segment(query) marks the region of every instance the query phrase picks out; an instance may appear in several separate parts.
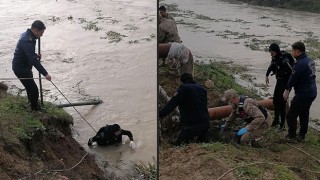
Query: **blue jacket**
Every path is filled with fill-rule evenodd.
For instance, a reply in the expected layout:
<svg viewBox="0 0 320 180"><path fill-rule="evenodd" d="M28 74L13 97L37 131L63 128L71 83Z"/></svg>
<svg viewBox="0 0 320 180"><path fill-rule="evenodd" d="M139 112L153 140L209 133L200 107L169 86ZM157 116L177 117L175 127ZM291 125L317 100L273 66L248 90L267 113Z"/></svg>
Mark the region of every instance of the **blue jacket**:
<svg viewBox="0 0 320 180"><path fill-rule="evenodd" d="M293 67L292 73L289 79L287 86L287 90L291 90L293 86L294 87L295 93L295 98L302 99L313 99L317 96L316 77L315 72L316 74L315 67L315 62L308 57L304 52L303 54L296 58L297 62Z"/></svg>
<svg viewBox="0 0 320 180"><path fill-rule="evenodd" d="M159 113L159 117L161 118L167 115L171 112L179 105L180 115L181 117L180 122L180 126L198 125L202 124L206 125L207 123L209 126L209 117L207 103L207 93L205 89L200 85L199 85L194 82L189 83L181 84L175 94L166 105Z"/></svg>
<svg viewBox="0 0 320 180"><path fill-rule="evenodd" d="M16 47L14 54L14 57L12 63L12 68L15 73L18 74L32 73L32 66L34 66L44 77L48 74L44 67L41 65L36 53L35 52L36 39L34 35L30 29L26 29L28 30L22 34L21 35Z"/></svg>

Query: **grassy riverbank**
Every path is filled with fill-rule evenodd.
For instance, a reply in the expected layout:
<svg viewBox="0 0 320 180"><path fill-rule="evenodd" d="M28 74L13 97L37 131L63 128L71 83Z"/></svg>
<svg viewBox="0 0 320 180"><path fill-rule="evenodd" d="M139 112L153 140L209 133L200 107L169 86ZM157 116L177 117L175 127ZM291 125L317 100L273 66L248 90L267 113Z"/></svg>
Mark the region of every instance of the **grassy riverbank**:
<svg viewBox="0 0 320 180"><path fill-rule="evenodd" d="M319 157L320 137L319 132L310 129L305 142L297 144L289 144L283 139L287 132L277 132L277 130L272 128L268 130L265 136L265 140L261 148L242 147L232 143L225 143L217 141L204 144L192 144L185 146L175 147L169 143L176 138L178 130L178 123L172 120L176 112L172 112L169 117L161 120L161 128L159 164L160 179L216 179L220 177L224 179L316 179L320 178L320 169L319 162L310 156ZM259 98L257 92L251 89L241 86L235 82L235 78L231 74L245 74L246 70L230 62L212 62L208 64L195 64L195 80L204 86L208 92L208 106L212 107L224 105L220 100L223 91L230 88L234 88L241 94ZM159 83L171 98L179 84L179 77L174 76L169 74L170 69L166 67L160 67L159 72ZM165 104L164 100L160 97L160 109ZM207 80L213 81L214 86L207 86ZM224 176L223 173L231 171Z"/></svg>

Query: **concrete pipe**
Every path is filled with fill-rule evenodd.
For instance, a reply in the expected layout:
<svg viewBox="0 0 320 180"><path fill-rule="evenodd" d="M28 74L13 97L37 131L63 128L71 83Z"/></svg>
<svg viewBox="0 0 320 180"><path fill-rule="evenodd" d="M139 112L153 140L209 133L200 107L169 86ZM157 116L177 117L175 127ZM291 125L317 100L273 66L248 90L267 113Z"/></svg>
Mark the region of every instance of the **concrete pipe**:
<svg viewBox="0 0 320 180"><path fill-rule="evenodd" d="M232 106L231 105L227 105L227 106L216 107L212 108L208 108L209 116L211 120L220 119L227 117L231 114L232 110ZM258 101L261 105L269 110L274 110L273 100L271 99L264 99L259 101Z"/></svg>

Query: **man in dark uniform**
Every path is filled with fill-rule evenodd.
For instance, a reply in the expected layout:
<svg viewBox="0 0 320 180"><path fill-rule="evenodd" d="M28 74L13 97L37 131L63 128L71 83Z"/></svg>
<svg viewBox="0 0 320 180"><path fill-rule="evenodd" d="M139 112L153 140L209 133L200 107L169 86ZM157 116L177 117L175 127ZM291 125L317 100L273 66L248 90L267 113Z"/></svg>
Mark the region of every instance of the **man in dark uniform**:
<svg viewBox="0 0 320 180"><path fill-rule="evenodd" d="M269 48L269 51L272 57L272 59L271 63L268 68L266 74L266 84L269 84L269 79L268 77L272 71L276 76L277 82L274 91L273 99L273 103L275 108L275 114L272 126L277 126L279 123L279 116L281 117L280 130L281 131L284 129L285 125L286 111L286 107L287 101L283 99L283 92L285 91L289 78L291 74L292 68L294 61L293 57L289 53L284 51L280 51L280 47L276 43L272 43Z"/></svg>
<svg viewBox="0 0 320 180"><path fill-rule="evenodd" d="M179 87L174 95L161 111L159 113L159 117L162 118L169 114L171 112L178 106L180 111L180 125L181 127L180 132L176 141L176 145L180 145L184 143L188 144L197 137L198 142L207 142L207 134L209 127L209 117L207 103L207 93L205 89L200 85L195 83L191 74L185 73L182 74L180 79L183 84Z"/></svg>
<svg viewBox="0 0 320 180"><path fill-rule="evenodd" d="M51 81L51 77L45 69L40 63L41 54L37 55L35 52L36 39L40 38L43 34L46 28L43 22L37 20L32 23L31 29L29 29L21 35L16 47L14 54L14 57L12 63L12 68L15 74L19 78L30 78L28 79L20 79L21 83L22 83L26 90L28 99L30 103L31 109L35 111L41 110L40 106L38 102L39 95L39 91L37 86L33 78L32 67L34 66L47 80Z"/></svg>
<svg viewBox="0 0 320 180"><path fill-rule="evenodd" d="M295 42L292 46L292 56L296 59L296 63L293 67L292 73L289 79L286 89L283 94L284 99L287 100L292 87L294 86L295 94L291 102L291 106L287 115L288 128L288 135L285 137L290 141L296 141L297 118L299 115L300 125L300 129L297 141L304 141L308 129L309 115L309 111L312 103L315 99L317 95L316 78L315 62L306 55L305 50L305 45L301 42Z"/></svg>
<svg viewBox="0 0 320 180"><path fill-rule="evenodd" d="M133 136L131 132L130 131L121 129L119 125L118 124L114 124L112 125L107 125L99 129L99 130L95 136L89 139L88 144L90 146L92 146L93 142L98 142L96 143L100 146L105 146L114 144L118 144L122 142L122 135L126 135L128 136L130 140L130 144L129 144L132 149L135 149L135 144L133 140Z"/></svg>

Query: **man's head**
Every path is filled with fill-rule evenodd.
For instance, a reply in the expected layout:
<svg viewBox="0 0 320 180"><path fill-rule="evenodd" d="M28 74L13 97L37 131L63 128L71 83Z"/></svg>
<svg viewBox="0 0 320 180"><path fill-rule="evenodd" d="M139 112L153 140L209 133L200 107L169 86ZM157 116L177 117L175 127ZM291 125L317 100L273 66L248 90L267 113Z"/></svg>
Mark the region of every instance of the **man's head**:
<svg viewBox="0 0 320 180"><path fill-rule="evenodd" d="M167 17L166 8L165 6L160 6L159 9L160 15L164 18L166 18Z"/></svg>
<svg viewBox="0 0 320 180"><path fill-rule="evenodd" d="M35 35L36 39L39 39L43 34L46 28L43 22L39 20L37 20L33 22L31 26L31 30L34 35Z"/></svg>
<svg viewBox="0 0 320 180"><path fill-rule="evenodd" d="M110 127L115 136L119 136L121 133L121 129L119 125L117 124L112 124L114 125L110 125L112 126Z"/></svg>
<svg viewBox="0 0 320 180"><path fill-rule="evenodd" d="M188 83L193 82L193 78L192 74L187 73L183 73L180 78L180 81L184 84Z"/></svg>
<svg viewBox="0 0 320 180"><path fill-rule="evenodd" d="M302 54L305 53L305 47L304 43L300 42L296 42L292 44L292 55L295 59L296 58Z"/></svg>
<svg viewBox="0 0 320 180"><path fill-rule="evenodd" d="M239 97L237 92L233 89L229 89L225 91L224 94L224 95L221 100L226 102L231 105L237 105L239 102Z"/></svg>
<svg viewBox="0 0 320 180"><path fill-rule="evenodd" d="M281 51L280 52L280 47L277 45L279 44L273 43L269 46L269 51L271 56L273 57L277 57L275 56L280 55Z"/></svg>

